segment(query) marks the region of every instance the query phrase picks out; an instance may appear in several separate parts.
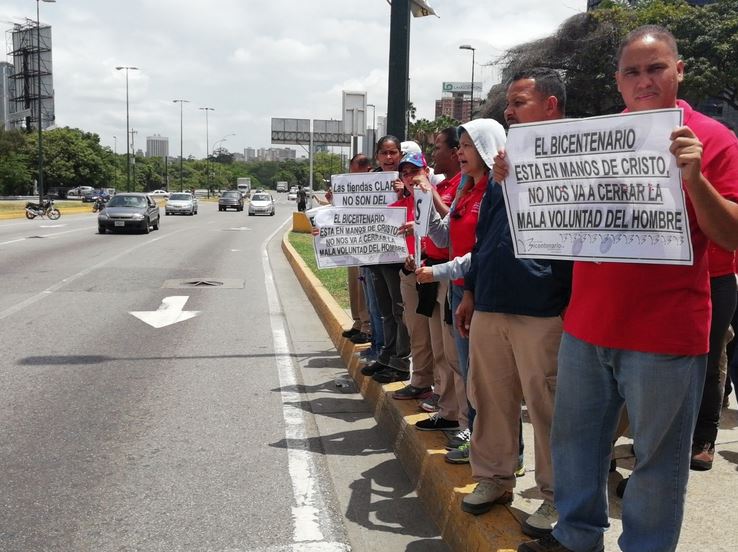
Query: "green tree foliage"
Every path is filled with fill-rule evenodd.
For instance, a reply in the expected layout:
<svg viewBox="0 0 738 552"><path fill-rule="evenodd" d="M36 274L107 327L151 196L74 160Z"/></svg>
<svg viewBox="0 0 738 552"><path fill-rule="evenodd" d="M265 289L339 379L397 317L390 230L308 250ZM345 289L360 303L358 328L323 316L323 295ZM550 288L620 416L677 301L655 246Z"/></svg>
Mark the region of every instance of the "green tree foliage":
<svg viewBox="0 0 738 552"><path fill-rule="evenodd" d="M89 133L76 129L65 127L46 131L43 135L44 165L44 184L46 188L59 187L71 187L81 185L88 185L96 188L109 186L112 173L111 168L105 161L106 157L97 134ZM28 141L33 143L33 148L37 147L37 134L31 134Z"/></svg>
<svg viewBox="0 0 738 552"><path fill-rule="evenodd" d="M31 193L33 189L34 174L32 168L32 159L28 152L25 133L16 130L6 131L0 127L0 194L7 195L23 195Z"/></svg>
<svg viewBox="0 0 738 552"><path fill-rule="evenodd" d="M738 110L738 0L722 0L703 6L693 6L682 0L644 0L635 2L604 2L594 11L576 15L565 21L553 35L511 48L500 60L503 70L503 82L520 70L538 66L555 68L560 71L567 86L568 101L567 114L574 117L587 116L616 112L624 108L615 84L615 53L622 38L632 29L645 24L659 24L670 30L676 37L681 55L687 66L685 80L680 89L680 96L694 104L711 97L723 98ZM483 106L481 115L503 122L506 82L492 87Z"/></svg>
<svg viewBox="0 0 738 552"><path fill-rule="evenodd" d="M418 142L427 158L431 154L433 147L435 136L442 130L448 127L457 127L461 122L447 116L442 116L432 121L425 119L420 119L410 124L408 133L409 139Z"/></svg>

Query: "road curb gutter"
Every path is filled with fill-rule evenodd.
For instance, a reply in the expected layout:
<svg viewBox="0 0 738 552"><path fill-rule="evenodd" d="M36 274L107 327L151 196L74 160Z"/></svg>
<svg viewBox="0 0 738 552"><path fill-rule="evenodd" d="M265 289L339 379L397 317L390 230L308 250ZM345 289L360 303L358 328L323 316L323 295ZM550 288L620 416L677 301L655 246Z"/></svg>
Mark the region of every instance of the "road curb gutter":
<svg viewBox="0 0 738 552"><path fill-rule="evenodd" d="M442 432L421 432L414 429L414 423L428 416L418 410L416 401L396 401L391 398L392 392L404 386L401 382L382 385L359 373L361 366L357 353L365 347L355 345L341 336L341 332L352 324L350 317L336 302L290 244L288 231L283 235L282 249L294 272L361 393L372 409L377 423L391 438L396 455L413 483L427 511L440 530L445 542L456 552L514 552L518 544L528 539L521 532L518 517L522 515L516 508L509 506L497 506L484 515L474 516L461 511L461 499L474 488L469 465L449 465L444 460L446 439Z"/></svg>

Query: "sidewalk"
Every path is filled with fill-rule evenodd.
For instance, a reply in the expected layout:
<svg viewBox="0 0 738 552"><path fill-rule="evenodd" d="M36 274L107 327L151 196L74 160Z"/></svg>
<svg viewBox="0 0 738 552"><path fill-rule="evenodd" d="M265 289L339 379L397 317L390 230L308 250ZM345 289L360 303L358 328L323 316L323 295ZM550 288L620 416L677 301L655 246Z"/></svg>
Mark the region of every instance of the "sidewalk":
<svg viewBox="0 0 738 552"><path fill-rule="evenodd" d="M533 431L528 419L524 417L525 462L529 469L525 476L518 479L514 500L511 506L496 506L484 515L474 516L461 511L461 499L475 488L468 465L451 465L444 461L446 439L442 432L421 432L412 427L418 420L425 419L428 415L419 411L415 401L396 401L391 398L391 392L403 386L401 382L383 385L361 375L355 346L340 335L352 322L344 310L340 308L290 245L286 233L281 246L285 254L357 386L372 409L377 423L392 439L397 457L415 485L417 492L452 550L460 552L515 551L519 543L529 539L520 530L520 522L542 502L535 485L533 469ZM724 410L714 468L708 472L691 472L686 517L678 550L685 552L717 552L734 550L736 545L732 536L736 518L735 504L738 475L738 410L733 396L731 408ZM615 489L620 480L628 475L633 466L630 439L619 439L615 451L619 471L610 476L609 485L611 529L605 535L606 550L618 550L617 541L621 528L620 500L615 496Z"/></svg>

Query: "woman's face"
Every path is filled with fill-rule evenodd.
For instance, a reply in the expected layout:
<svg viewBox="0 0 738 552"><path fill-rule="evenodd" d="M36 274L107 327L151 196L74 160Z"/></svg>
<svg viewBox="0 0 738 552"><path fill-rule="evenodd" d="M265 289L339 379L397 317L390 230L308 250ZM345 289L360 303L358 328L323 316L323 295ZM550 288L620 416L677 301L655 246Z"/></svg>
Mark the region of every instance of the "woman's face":
<svg viewBox="0 0 738 552"><path fill-rule="evenodd" d="M399 145L393 141L389 140L385 140L380 146L377 152L377 161L382 171L397 171L399 163L402 157Z"/></svg>
<svg viewBox="0 0 738 552"><path fill-rule="evenodd" d="M469 176L476 181L483 175L487 168L484 162L478 152L471 138L466 131L459 137L459 146L457 154L460 164L460 170L463 175Z"/></svg>

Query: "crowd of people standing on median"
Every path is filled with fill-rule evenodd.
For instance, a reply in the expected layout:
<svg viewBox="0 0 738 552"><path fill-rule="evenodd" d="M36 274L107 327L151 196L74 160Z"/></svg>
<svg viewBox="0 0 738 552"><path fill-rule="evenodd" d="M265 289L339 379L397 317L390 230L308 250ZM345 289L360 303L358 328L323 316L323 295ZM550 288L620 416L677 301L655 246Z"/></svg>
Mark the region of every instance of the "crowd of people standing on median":
<svg viewBox="0 0 738 552"><path fill-rule="evenodd" d="M415 399L431 416L416 423L417 430L446 432L449 437L446 458L450 463L469 463L476 488L462 499L462 510L476 515L512 501L516 478L523 474L522 405L534 429L535 482L544 502L522 524L523 532L535 539L519 546L521 552L593 552L604 550L603 536L608 524L607 483L613 444L627 427L632 438L636 465L624 488L621 547L625 552L674 551L679 540L689 470L710 470L714 457L721 409L731 387L724 366L731 365L733 389L738 383L738 363L733 355L731 323L735 325L737 291L735 253L738 236L738 139L727 127L699 113L676 95L685 70L672 35L660 26L643 26L628 34L616 55L616 83L628 112L679 107L685 124L671 133L671 152L681 170L694 257L693 265L560 261L515 258L502 187L508 172L505 129L493 119L476 119L436 135L432 171L418 147L387 135L378 141L375 170L399 172L397 206L407 206L408 222L404 227L410 256L405 263L358 267L349 278L356 280L356 325L344 335L358 343L368 342L362 374L381 383L407 382L392 394L396 400ZM532 67L515 74L508 82L506 124L552 121L566 117L566 89L557 71ZM421 240L421 266L414 266L413 193L418 188L434 194L429 234ZM351 171L371 170L370 160L360 154L352 160Z"/></svg>

